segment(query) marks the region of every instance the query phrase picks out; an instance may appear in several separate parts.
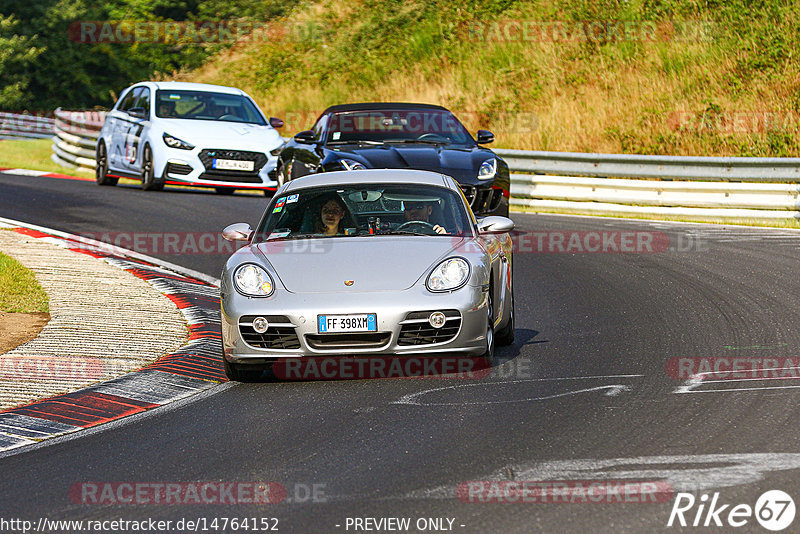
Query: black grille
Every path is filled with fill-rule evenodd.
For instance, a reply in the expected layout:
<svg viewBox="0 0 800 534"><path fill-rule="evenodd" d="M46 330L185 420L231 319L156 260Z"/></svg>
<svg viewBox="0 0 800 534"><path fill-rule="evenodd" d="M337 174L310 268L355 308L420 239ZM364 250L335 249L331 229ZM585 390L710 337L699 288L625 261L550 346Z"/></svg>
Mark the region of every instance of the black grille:
<svg viewBox="0 0 800 534"><path fill-rule="evenodd" d="M264 153L234 150L212 149L205 149L200 152L198 156L205 167L209 174L233 177L241 177L254 176L256 177L267 161L267 157ZM212 159L225 159L254 162L254 171L249 171L212 169ZM248 181L246 180L237 180L240 181Z"/></svg>
<svg viewBox="0 0 800 534"><path fill-rule="evenodd" d="M391 333L378 332L376 333L356 333L334 334L306 334L306 341L310 347L317 349L375 348L384 346L390 341Z"/></svg>
<svg viewBox="0 0 800 534"><path fill-rule="evenodd" d="M494 211L499 205L502 199L502 189L483 188L467 185L460 185L462 190L474 214L482 214Z"/></svg>
<svg viewBox="0 0 800 534"><path fill-rule="evenodd" d="M270 179L271 180L276 181L277 179L277 171L276 169L272 169L272 170L268 172L268 176Z"/></svg>
<svg viewBox="0 0 800 534"><path fill-rule="evenodd" d="M190 174L193 170L191 166L183 164L171 163L167 163L165 172L168 176L169 174L182 175L186 175Z"/></svg>
<svg viewBox="0 0 800 534"><path fill-rule="evenodd" d="M422 345L440 343L451 341L458 334L461 324L461 316L459 310L438 310L444 312L446 319L445 324L439 329L432 327L428 321L430 314L437 310L432 310L423 312L412 312L407 315L401 328L398 340L398 345Z"/></svg>
<svg viewBox="0 0 800 534"><path fill-rule="evenodd" d="M250 183L257 183L259 184L263 183L260 176L251 174L236 175L228 174L222 174L216 171L214 172L209 172L203 173L197 178L201 180L233 182Z"/></svg>
<svg viewBox="0 0 800 534"><path fill-rule="evenodd" d="M239 321L239 327L240 333L243 339L247 344L257 348L276 349L296 349L300 348L300 344L294 328L288 318L284 316L264 316L270 325L266 332L263 334L256 333L252 326L252 321L258 316L242 316Z"/></svg>

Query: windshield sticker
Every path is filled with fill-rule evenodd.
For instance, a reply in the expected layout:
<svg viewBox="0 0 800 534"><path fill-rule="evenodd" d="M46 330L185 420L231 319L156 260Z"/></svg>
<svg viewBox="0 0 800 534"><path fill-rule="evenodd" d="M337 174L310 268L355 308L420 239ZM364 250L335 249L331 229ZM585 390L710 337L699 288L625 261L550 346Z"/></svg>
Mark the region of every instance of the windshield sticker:
<svg viewBox="0 0 800 534"><path fill-rule="evenodd" d="M332 135L332 140L337 141L335 140L339 140L341 136L341 132L333 132Z"/></svg>
<svg viewBox="0 0 800 534"><path fill-rule="evenodd" d="M278 213L282 211L283 207L281 206L277 206L273 209L272 213Z"/></svg>
<svg viewBox="0 0 800 534"><path fill-rule="evenodd" d="M280 207L284 206L286 199L286 197L283 197L279 198L276 204L276 207Z"/></svg>
<svg viewBox="0 0 800 534"><path fill-rule="evenodd" d="M169 97L169 99L178 100L180 99L180 95L176 94L170 94Z"/></svg>
<svg viewBox="0 0 800 534"><path fill-rule="evenodd" d="M295 194L288 196L286 200L286 203L294 203L298 201L299 199L299 194Z"/></svg>

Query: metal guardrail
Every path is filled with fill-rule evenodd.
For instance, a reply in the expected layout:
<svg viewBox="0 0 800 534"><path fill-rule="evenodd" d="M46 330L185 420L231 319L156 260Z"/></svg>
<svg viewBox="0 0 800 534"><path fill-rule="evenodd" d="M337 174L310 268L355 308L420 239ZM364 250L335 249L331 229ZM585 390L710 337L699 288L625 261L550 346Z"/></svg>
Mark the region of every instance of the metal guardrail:
<svg viewBox="0 0 800 534"><path fill-rule="evenodd" d="M0 139L29 139L48 138L53 135L55 119L27 114L17 114L0 112Z"/></svg>
<svg viewBox="0 0 800 534"><path fill-rule="evenodd" d="M712 219L729 218L743 218L755 220L800 219L800 158L689 157L567 153L535 151L497 150L498 154L507 161L512 172L511 204L536 210L575 213L699 217Z"/></svg>
<svg viewBox="0 0 800 534"><path fill-rule="evenodd" d="M101 128L105 119L106 112L88 111L67 111L57 108L55 112L54 134L51 159L60 165L72 168L78 168L93 171L95 166L95 149Z"/></svg>

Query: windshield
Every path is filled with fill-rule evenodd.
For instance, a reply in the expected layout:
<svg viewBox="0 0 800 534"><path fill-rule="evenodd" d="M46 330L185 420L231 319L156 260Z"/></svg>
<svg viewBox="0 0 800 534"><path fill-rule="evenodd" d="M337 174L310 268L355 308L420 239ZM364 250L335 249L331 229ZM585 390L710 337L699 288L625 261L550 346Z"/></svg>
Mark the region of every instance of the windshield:
<svg viewBox="0 0 800 534"><path fill-rule="evenodd" d="M183 90L167 90L161 89L156 92L156 116L162 118L169 118L203 120L214 120L262 125L267 124L263 116L252 102L246 97L239 95L201 91Z"/></svg>
<svg viewBox="0 0 800 534"><path fill-rule="evenodd" d="M475 142L469 133L453 114L446 110L426 109L410 110L378 110L335 113L331 115L326 144L342 144L367 141L386 143L413 143L452 144L474 146Z"/></svg>
<svg viewBox="0 0 800 534"><path fill-rule="evenodd" d="M317 238L335 237L344 238L379 235L422 235L434 237L449 236L472 236L472 231L466 205L459 195L446 188L413 184L360 184L347 186L308 188L293 194L274 198L256 232L256 241L266 241L278 239Z"/></svg>

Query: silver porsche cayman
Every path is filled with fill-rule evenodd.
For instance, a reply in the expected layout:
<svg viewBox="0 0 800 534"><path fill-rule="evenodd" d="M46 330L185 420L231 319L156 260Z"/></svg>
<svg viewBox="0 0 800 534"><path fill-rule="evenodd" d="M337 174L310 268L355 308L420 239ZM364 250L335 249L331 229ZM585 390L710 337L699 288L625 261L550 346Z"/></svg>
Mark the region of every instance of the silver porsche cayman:
<svg viewBox="0 0 800 534"><path fill-rule="evenodd" d="M230 257L220 278L222 335L225 372L231 380L252 381L277 362L318 357L415 357L494 358L495 344L512 344L514 332L511 220L497 215L476 220L457 183L451 177L434 172L411 170L357 170L311 175L288 182L276 192L255 231L246 223L231 224L222 232L225 239L249 242Z"/></svg>

